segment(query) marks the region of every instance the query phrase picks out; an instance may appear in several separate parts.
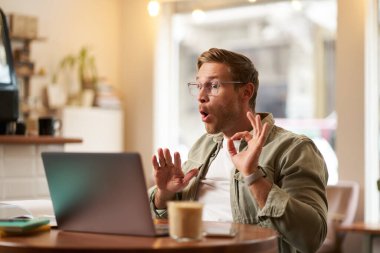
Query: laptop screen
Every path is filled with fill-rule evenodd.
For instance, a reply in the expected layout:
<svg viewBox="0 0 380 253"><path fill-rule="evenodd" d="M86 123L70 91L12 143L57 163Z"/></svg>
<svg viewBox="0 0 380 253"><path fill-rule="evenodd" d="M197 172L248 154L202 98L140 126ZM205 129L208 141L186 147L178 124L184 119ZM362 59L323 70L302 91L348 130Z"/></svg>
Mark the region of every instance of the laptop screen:
<svg viewBox="0 0 380 253"><path fill-rule="evenodd" d="M149 205L147 190L140 155L136 153L75 153L53 152L43 152L42 157L57 223L59 229L75 231L154 236L155 232Z"/></svg>

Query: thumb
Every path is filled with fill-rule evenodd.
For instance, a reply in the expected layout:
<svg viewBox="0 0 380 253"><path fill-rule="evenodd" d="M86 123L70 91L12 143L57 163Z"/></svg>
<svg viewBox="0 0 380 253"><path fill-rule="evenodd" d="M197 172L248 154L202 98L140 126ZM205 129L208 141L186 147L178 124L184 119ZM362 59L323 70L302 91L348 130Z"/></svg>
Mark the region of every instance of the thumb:
<svg viewBox="0 0 380 253"><path fill-rule="evenodd" d="M185 176L183 180L183 182L186 186L188 184L190 180L198 174L199 170L197 168L193 168L195 169L190 170Z"/></svg>

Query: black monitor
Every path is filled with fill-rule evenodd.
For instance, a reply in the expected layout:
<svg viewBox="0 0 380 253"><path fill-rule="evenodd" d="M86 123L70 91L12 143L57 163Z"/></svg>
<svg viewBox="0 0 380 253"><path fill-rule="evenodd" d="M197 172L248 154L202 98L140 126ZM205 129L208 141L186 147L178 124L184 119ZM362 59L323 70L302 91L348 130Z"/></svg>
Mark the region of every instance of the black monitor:
<svg viewBox="0 0 380 253"><path fill-rule="evenodd" d="M6 17L3 11L0 9L1 18L0 23L0 88L0 134L5 134L7 126L9 123L17 121L19 114L19 103L18 86L16 80L11 47Z"/></svg>

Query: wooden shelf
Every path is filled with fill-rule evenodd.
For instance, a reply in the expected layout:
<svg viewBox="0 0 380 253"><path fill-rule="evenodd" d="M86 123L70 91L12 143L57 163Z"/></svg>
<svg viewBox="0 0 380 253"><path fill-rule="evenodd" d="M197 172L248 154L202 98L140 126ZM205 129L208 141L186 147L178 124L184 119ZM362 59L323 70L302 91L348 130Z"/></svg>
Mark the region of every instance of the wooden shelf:
<svg viewBox="0 0 380 253"><path fill-rule="evenodd" d="M10 33L10 38L11 40L20 41L44 41L47 39L44 37L27 37L15 36L11 34Z"/></svg>
<svg viewBox="0 0 380 253"><path fill-rule="evenodd" d="M77 143L82 143L82 139L78 138L54 137L56 136L28 136L8 135L0 135L0 144L56 144Z"/></svg>

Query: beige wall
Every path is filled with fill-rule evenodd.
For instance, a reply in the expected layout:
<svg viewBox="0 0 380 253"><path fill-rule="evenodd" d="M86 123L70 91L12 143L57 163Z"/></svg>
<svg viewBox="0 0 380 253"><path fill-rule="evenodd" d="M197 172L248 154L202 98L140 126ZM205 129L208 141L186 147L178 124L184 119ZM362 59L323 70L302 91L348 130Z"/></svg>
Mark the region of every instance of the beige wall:
<svg viewBox="0 0 380 253"><path fill-rule="evenodd" d="M89 46L96 57L96 62L100 76L106 77L109 81L123 96L123 107L125 111L125 149L129 151L137 151L141 153L146 170L150 170L150 159L152 154L153 128L153 65L155 38L155 27L156 19L149 16L147 12L147 6L148 0L19 0L0 0L0 6L5 13L15 13L38 16L39 22L39 36L46 37L46 41L32 43L32 60L35 60L37 70L42 67L48 71L45 78L36 78L32 79L33 94L38 95L39 88L49 83L54 72L60 60L67 54L77 53L82 46ZM107 138L105 135L98 138Z"/></svg>
<svg viewBox="0 0 380 253"><path fill-rule="evenodd" d="M83 0L79 1L75 0L32 0L28 1L22 0L0 0L0 6L5 13L17 13L37 16L39 22L38 26L39 36L47 38L45 41L37 42L32 42L31 56L32 60L35 60L36 68L44 67L47 71L47 78L34 78L32 81L35 86L44 85L51 81L51 76L57 67L60 60L67 54L76 54L82 46L88 46L92 51L95 56L100 76L106 77L113 86L120 88L122 83L121 78L121 34L120 30L122 13L120 8L122 0Z"/></svg>
<svg viewBox="0 0 380 253"><path fill-rule="evenodd" d="M125 141L126 151L141 151L145 170L150 172L151 166L151 158L153 146L153 99L154 61L154 53L156 30L156 19L149 16L147 12L147 6L148 0L131 0L127 1L123 1L122 12L123 10L123 23L121 28L121 32L123 37L122 56L123 61L122 66L122 74L125 102Z"/></svg>
<svg viewBox="0 0 380 253"><path fill-rule="evenodd" d="M336 107L338 114L337 151L339 162L339 166L341 170L340 177L344 179L356 180L363 185L364 181L364 91L365 81L364 58L364 33L365 9L364 0L352 1L350 5L344 0L339 0L339 10L338 21L337 42L336 46L337 50L337 99Z"/></svg>
<svg viewBox="0 0 380 253"><path fill-rule="evenodd" d="M337 140L336 146L339 165L339 178L345 180L353 180L359 182L361 187L359 209L357 215L357 219L362 220L364 217L364 173L365 169L364 152L364 98L365 76L364 62L365 36L365 0L345 1L347 0L338 0L338 19L337 42L336 46L337 52L336 59L337 59L336 108L338 117ZM361 236L350 234L344 243L345 252L360 252L361 248Z"/></svg>

